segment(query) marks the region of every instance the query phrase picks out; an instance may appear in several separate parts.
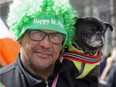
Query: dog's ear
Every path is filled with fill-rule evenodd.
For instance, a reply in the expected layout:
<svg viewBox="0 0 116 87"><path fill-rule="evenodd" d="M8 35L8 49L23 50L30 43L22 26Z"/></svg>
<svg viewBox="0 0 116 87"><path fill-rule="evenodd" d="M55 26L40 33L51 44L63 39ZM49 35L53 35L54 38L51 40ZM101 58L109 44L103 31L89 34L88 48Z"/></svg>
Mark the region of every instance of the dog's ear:
<svg viewBox="0 0 116 87"><path fill-rule="evenodd" d="M83 22L84 18L79 18L75 17L75 26L74 24L75 27L81 23Z"/></svg>
<svg viewBox="0 0 116 87"><path fill-rule="evenodd" d="M109 28L112 32L113 30L113 28L111 24L107 23L105 23L106 27L107 28Z"/></svg>

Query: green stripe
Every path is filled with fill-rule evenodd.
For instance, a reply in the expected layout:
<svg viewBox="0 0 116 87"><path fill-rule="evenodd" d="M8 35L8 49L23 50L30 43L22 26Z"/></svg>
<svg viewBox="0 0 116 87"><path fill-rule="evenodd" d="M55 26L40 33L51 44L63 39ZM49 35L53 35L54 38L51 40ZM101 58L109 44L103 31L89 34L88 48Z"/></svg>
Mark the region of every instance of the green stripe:
<svg viewBox="0 0 116 87"><path fill-rule="evenodd" d="M0 87L5 87L1 82L0 83Z"/></svg>

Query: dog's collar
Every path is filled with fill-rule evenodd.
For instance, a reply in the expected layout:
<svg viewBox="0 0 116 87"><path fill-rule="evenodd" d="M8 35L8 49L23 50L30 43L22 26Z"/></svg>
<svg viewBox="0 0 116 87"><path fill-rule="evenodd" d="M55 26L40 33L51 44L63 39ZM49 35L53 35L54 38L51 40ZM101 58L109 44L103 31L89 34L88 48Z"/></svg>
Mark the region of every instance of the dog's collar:
<svg viewBox="0 0 116 87"><path fill-rule="evenodd" d="M79 51L72 45L70 45L68 51L69 52L64 52L64 58L77 61L80 62L92 64L94 64L100 61L101 60L102 52L98 52L97 55L90 55L83 53Z"/></svg>

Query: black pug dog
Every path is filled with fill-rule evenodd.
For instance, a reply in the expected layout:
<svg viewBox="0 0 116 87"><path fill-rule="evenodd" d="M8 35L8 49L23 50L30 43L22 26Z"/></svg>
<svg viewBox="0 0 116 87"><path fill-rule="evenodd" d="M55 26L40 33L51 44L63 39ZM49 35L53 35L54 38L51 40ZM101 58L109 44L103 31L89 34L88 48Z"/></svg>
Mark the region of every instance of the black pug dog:
<svg viewBox="0 0 116 87"><path fill-rule="evenodd" d="M112 26L108 23L106 23L102 21L101 20L94 17L87 17L83 18L77 18L76 22L74 26L75 26L75 36L72 44L65 49L64 56L63 64L64 62L68 67L68 69L64 72L63 72L62 76L69 86L70 87L99 87L99 83L98 82L100 67L99 68L99 63L101 59L102 53L101 51L104 45L105 33L109 27L112 32L113 30Z"/></svg>

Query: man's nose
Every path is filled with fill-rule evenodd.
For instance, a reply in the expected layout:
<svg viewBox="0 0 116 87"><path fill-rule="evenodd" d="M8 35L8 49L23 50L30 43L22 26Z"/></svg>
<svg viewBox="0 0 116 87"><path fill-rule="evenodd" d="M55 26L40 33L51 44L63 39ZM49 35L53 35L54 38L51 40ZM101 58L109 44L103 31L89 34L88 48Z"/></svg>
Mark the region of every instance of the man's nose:
<svg viewBox="0 0 116 87"><path fill-rule="evenodd" d="M44 36L46 37L41 41L40 40L40 45L45 48L49 48L51 43L49 40L48 36Z"/></svg>

